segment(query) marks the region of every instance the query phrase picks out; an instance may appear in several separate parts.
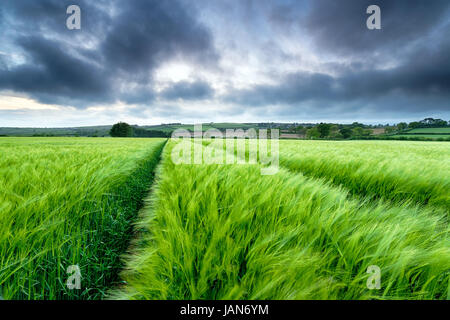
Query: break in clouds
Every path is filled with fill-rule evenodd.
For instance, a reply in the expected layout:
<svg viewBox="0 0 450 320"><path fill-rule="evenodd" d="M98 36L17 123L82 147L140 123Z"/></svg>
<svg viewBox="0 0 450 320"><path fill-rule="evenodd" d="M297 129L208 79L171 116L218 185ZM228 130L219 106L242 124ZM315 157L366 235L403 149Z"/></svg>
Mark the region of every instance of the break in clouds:
<svg viewBox="0 0 450 320"><path fill-rule="evenodd" d="M3 0L0 13L0 126L11 126L19 124L35 125L43 114L55 113L61 124L73 125L73 119L89 119L92 124L130 119L136 123L214 121L353 121L414 120L425 116L450 117L450 2L446 0L399 0L295 1L241 0L221 1L99 0L95 1L63 0ZM81 8L81 30L70 30L66 28L67 7L74 4ZM368 30L366 8L373 3L381 8L381 30ZM32 109L27 101L40 107Z"/></svg>

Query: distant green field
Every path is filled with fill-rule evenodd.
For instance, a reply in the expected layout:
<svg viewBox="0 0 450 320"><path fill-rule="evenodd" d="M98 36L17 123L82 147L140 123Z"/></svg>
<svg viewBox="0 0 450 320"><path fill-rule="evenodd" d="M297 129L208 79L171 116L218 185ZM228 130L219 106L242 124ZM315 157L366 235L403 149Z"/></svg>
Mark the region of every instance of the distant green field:
<svg viewBox="0 0 450 320"><path fill-rule="evenodd" d="M389 136L393 138L409 139L413 140L416 139L420 139L425 138L423 139L442 140L450 140L450 127L444 127L440 128L420 128L414 129Z"/></svg>
<svg viewBox="0 0 450 320"><path fill-rule="evenodd" d="M440 139L438 138L450 139L450 134L399 134L392 137L396 137L415 138L423 138Z"/></svg>
<svg viewBox="0 0 450 320"><path fill-rule="evenodd" d="M450 134L450 127L445 127L441 128L419 128L408 131L407 134Z"/></svg>

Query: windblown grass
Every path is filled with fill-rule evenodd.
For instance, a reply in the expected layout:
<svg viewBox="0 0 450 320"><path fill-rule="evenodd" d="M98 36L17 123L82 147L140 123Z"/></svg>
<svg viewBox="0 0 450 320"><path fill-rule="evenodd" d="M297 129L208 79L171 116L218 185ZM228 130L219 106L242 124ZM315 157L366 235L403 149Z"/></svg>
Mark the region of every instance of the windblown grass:
<svg viewBox="0 0 450 320"><path fill-rule="evenodd" d="M324 178L335 184L343 186L353 194L377 199L382 198L400 203L414 203L424 205L432 205L442 207L448 212L450 208L450 148L448 143L444 142L359 141L346 141L342 142L332 141L280 141L280 164L292 171L300 172L308 176L316 178Z"/></svg>
<svg viewBox="0 0 450 320"><path fill-rule="evenodd" d="M262 177L259 165L174 165L169 155L174 143L170 143L165 149L162 163L157 169L157 179L148 207L143 210L141 220L137 227L141 234L127 260L127 266L122 275L126 285L111 293L111 298L126 299L389 299L448 299L450 256L449 228L447 217L423 206L397 206L363 199L349 199L347 189L282 169L275 175ZM371 265L378 265L382 273L380 290L370 290L366 287L367 269Z"/></svg>
<svg viewBox="0 0 450 320"><path fill-rule="evenodd" d="M127 247L131 236L131 224L152 181L152 173L164 144L164 139L49 138L0 138L0 286L4 299L97 299L103 297L108 287L118 280L117 274L122 265L119 258ZM82 277L82 290L68 290L66 283L68 276L66 270L69 265L79 265Z"/></svg>

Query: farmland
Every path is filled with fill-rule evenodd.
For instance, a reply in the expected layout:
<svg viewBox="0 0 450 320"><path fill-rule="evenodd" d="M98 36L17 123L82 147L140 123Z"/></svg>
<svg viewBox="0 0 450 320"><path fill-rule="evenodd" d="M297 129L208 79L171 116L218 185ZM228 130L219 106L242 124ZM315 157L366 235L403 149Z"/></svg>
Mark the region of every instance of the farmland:
<svg viewBox="0 0 450 320"><path fill-rule="evenodd" d="M0 209L0 285L4 299L354 299L449 299L450 244L448 218L450 207L450 149L447 142L379 141L279 141L279 171L272 175L261 175L262 164L175 164L171 156L177 141L158 139L61 138L0 138L0 178L1 182ZM83 276L81 290L70 290L65 286L67 265L79 265ZM368 266L379 266L381 273L381 289L371 290L366 286ZM137 215L146 195L146 204Z"/></svg>
<svg viewBox="0 0 450 320"><path fill-rule="evenodd" d="M354 195L378 199L392 200L401 204L405 202L442 206L450 211L450 199L448 190L450 189L450 155L448 143L433 143L390 141L374 141L370 143L358 141L351 142L309 141L297 142L285 141L280 156L281 165L295 172L300 172L308 176L326 179L336 185L340 185Z"/></svg>
<svg viewBox="0 0 450 320"><path fill-rule="evenodd" d="M165 140L58 138L0 138L0 287L4 299L97 299L105 295L104 290L116 280L116 275L121 266L119 258L127 246L130 238L132 217L136 215L140 204L138 200L143 197L152 181L152 169L156 164ZM67 278L66 268L70 265L80 265L85 289L69 291L64 283Z"/></svg>
<svg viewBox="0 0 450 320"><path fill-rule="evenodd" d="M444 127L442 128L420 128L409 130L408 133L413 134L450 134L450 127Z"/></svg>
<svg viewBox="0 0 450 320"><path fill-rule="evenodd" d="M401 138L412 139L423 138L433 140L450 140L450 134L422 134L416 133L418 134L397 134L389 137Z"/></svg>
<svg viewBox="0 0 450 320"><path fill-rule="evenodd" d="M450 141L450 127L443 127L439 128L417 128L403 131L389 137L405 139L422 139L431 140Z"/></svg>
<svg viewBox="0 0 450 320"><path fill-rule="evenodd" d="M121 275L128 285L112 292L110 298L127 299L442 299L448 298L450 255L448 219L450 152L446 143L423 144L419 142L343 142L283 141L280 145L280 162L282 166L276 175L261 177L259 165L175 165L170 158L170 149L174 147L172 141L165 149L156 184L137 228L141 234L127 260L127 266ZM376 264L384 271L380 291L371 291L366 288L367 268Z"/></svg>

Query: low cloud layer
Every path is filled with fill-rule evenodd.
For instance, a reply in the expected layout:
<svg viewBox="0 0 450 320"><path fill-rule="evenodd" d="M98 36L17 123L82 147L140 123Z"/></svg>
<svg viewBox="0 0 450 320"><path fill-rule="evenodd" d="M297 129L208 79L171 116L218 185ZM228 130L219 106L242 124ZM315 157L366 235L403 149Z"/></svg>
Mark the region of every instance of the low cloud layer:
<svg viewBox="0 0 450 320"><path fill-rule="evenodd" d="M20 113L20 123L35 124L37 110L27 113L28 105L8 104L7 96L21 95L34 104L59 106L60 123L76 124L63 119L72 118L78 112L86 114L95 110L95 116L105 122L138 119L144 123L180 121L302 121L315 120L340 121L354 118L371 122L387 119L412 119L426 115L450 119L450 2L417 0L377 1L362 0L334 1L254 0L234 1L140 0L118 1L4 0L0 13L1 42L0 65L1 126L14 125ZM71 3L80 6L82 14L82 30L67 30L66 25L66 9ZM381 8L382 30L367 30L366 25L366 7L375 3Z"/></svg>
<svg viewBox="0 0 450 320"><path fill-rule="evenodd" d="M206 28L198 23L193 12L176 1L146 1L142 0L124 1L75 1L82 8L82 30L68 30L65 23L66 9L73 1L48 0L28 1L7 0L1 17L9 32L6 37L11 47L10 57L13 53L23 55L24 62L11 58L7 67L3 64L0 88L27 93L40 102L74 106L78 108L84 108L91 105L113 103L119 100L131 103L149 103L154 99L152 74L154 70L162 63L176 57L181 56L192 63L213 63L217 56L212 45L212 37Z"/></svg>

